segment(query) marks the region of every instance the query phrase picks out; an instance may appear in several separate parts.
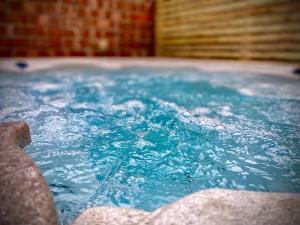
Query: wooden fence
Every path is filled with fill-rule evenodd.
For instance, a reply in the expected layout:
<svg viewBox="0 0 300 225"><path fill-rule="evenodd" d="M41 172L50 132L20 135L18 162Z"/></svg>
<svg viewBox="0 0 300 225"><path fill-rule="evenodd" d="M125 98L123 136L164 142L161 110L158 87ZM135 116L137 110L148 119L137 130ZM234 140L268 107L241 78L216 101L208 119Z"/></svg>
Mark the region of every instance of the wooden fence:
<svg viewBox="0 0 300 225"><path fill-rule="evenodd" d="M181 57L214 58L251 59L265 60L300 61L300 0L156 0L156 7L155 26L156 55L161 56Z"/></svg>

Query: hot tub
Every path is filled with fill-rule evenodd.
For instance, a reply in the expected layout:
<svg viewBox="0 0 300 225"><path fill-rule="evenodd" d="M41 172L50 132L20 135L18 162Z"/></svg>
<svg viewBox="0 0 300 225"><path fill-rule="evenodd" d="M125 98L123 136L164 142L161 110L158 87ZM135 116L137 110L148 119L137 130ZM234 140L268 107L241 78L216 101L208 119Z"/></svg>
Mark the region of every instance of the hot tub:
<svg viewBox="0 0 300 225"><path fill-rule="evenodd" d="M164 59L95 59L68 58L64 59L7 59L1 61L0 88L0 122L21 120L27 122L31 130L32 142L25 150L41 170L51 189L61 223L67 224L86 208L98 206L113 206L151 211L195 192L209 188L222 188L234 190L245 190L265 192L300 192L300 79L292 72L295 67L287 64L202 60ZM25 66L15 66L21 61Z"/></svg>

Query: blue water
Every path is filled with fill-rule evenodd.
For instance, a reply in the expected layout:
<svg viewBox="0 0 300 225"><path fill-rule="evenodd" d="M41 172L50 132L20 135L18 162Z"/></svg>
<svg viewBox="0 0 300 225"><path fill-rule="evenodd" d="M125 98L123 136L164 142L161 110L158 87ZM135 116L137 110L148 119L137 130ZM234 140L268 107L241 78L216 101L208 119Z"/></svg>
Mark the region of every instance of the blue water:
<svg viewBox="0 0 300 225"><path fill-rule="evenodd" d="M198 190L215 187L223 188L275 192L300 192L300 79L296 79L248 74L206 73L190 69L181 70L169 69L141 69L133 68L118 70L82 69L65 69L25 74L0 73L0 121L23 120L29 124L33 142L25 150L35 161L43 173L53 193L60 221L65 225L87 207L106 205L144 209L150 211Z"/></svg>

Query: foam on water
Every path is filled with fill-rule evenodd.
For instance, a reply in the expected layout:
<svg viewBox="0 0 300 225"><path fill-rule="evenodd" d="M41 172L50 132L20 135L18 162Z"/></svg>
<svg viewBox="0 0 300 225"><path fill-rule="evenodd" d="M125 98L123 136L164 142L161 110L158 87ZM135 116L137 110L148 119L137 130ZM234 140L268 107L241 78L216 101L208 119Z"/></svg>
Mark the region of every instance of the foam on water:
<svg viewBox="0 0 300 225"><path fill-rule="evenodd" d="M4 73L0 75L0 121L23 120L29 124L33 142L25 149L42 171L53 193L58 213L62 223L67 224L85 208L103 205L138 208L150 211L198 190L214 187L245 190L266 191L300 192L300 81L280 77L264 76L250 74L206 73L192 70L132 69L118 70L98 70L94 69L62 70L25 74L12 74Z"/></svg>

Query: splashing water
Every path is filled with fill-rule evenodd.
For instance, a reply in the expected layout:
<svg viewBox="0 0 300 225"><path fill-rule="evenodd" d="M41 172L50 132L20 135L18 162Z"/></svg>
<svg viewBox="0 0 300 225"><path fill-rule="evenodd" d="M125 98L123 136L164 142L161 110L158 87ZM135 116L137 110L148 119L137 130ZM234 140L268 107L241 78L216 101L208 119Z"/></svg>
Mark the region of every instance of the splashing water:
<svg viewBox="0 0 300 225"><path fill-rule="evenodd" d="M87 207L103 205L138 208L150 211L198 190L214 187L236 189L262 191L300 192L300 80L269 76L261 76L250 74L211 74L192 70L140 69L133 68L113 71L92 69L58 70L26 74L0 74L0 121L23 120L29 124L33 142L25 149L38 165L51 188L61 222L66 224Z"/></svg>

